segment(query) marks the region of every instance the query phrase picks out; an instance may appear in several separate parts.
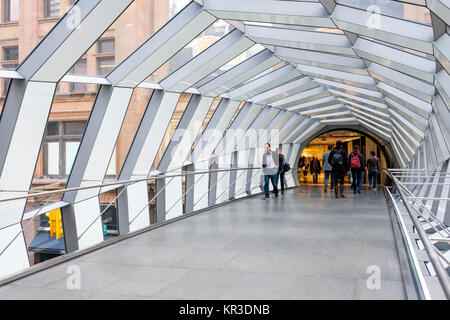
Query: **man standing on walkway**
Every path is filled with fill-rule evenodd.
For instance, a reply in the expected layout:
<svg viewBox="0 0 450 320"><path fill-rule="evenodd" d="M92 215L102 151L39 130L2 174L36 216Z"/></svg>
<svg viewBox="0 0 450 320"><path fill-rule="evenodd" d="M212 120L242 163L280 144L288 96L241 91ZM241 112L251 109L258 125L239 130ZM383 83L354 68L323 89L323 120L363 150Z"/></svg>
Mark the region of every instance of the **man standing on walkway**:
<svg viewBox="0 0 450 320"><path fill-rule="evenodd" d="M349 154L348 161L349 166L351 171L352 179L352 185L353 193L357 193L355 192L362 193L359 189L361 178L361 173L365 166L364 159L363 155L360 152L359 146L358 145L354 145L353 147L353 151Z"/></svg>
<svg viewBox="0 0 450 320"><path fill-rule="evenodd" d="M344 189L344 180L345 176L349 170L348 167L348 163L347 154L343 147L343 143L340 140L336 142L336 147L331 151L328 159L328 163L332 166L332 174L334 178L335 188L335 197L339 199L338 188L338 184L339 186L340 194L341 198L345 198L343 193Z"/></svg>
<svg viewBox="0 0 450 320"><path fill-rule="evenodd" d="M374 191L376 191L378 173L380 169L380 163L379 159L375 156L375 152L371 150L371 156L368 158L367 163L368 174L369 186L369 190L373 188Z"/></svg>
<svg viewBox="0 0 450 320"><path fill-rule="evenodd" d="M327 192L328 182L328 181L331 175L331 190L333 190L334 184L334 179L332 175L332 167L328 161L328 160L332 147L330 144L328 147L328 151L323 153L322 164L325 175L324 180L324 192Z"/></svg>
<svg viewBox="0 0 450 320"><path fill-rule="evenodd" d="M285 157L282 153L282 149L278 147L277 152L279 157L278 176L278 180L280 183L281 190L281 194L284 194L285 184L285 166L286 162L285 161Z"/></svg>
<svg viewBox="0 0 450 320"><path fill-rule="evenodd" d="M318 176L321 172L321 165L319 160L315 157L313 157L310 165L310 169L311 173L313 176L313 183L317 184L318 182Z"/></svg>
<svg viewBox="0 0 450 320"><path fill-rule="evenodd" d="M271 180L274 189L275 197L278 197L278 191L277 184L279 161L279 157L277 153L271 151L271 147L268 142L265 146L266 150L262 157L262 165L263 169L262 169L264 176L264 192L265 196L264 199L269 199L269 180Z"/></svg>

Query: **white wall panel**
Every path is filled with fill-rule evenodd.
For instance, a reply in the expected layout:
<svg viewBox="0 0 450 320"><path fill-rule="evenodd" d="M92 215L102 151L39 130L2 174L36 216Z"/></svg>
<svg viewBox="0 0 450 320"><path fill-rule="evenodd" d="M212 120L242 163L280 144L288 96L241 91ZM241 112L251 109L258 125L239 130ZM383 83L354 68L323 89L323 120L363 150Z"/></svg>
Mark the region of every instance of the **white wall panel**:
<svg viewBox="0 0 450 320"><path fill-rule="evenodd" d="M179 93L166 92L163 98L160 106L156 114L153 124L148 133L133 172L134 174L143 175L148 175L157 153L167 128L176 106L180 95Z"/></svg>
<svg viewBox="0 0 450 320"><path fill-rule="evenodd" d="M135 183L128 186L127 192L128 200L128 211L130 224L129 231L131 232L142 229L150 225L150 214L148 205L149 201L148 196L147 184L146 180L141 182ZM132 178L135 179L135 177Z"/></svg>
<svg viewBox="0 0 450 320"><path fill-rule="evenodd" d="M76 222L77 233L79 249L81 250L85 248L93 246L103 241L103 231L102 222L100 214L100 206L98 197L94 197L84 201L73 204L73 208Z"/></svg>
<svg viewBox="0 0 450 320"><path fill-rule="evenodd" d="M168 220L183 215L183 203L181 199L182 197L182 177L174 177L172 181L169 181L173 178L167 178L166 181L165 196L166 220ZM176 171L172 171L171 174L181 173L181 169Z"/></svg>
<svg viewBox="0 0 450 320"><path fill-rule="evenodd" d="M0 255L0 279L21 271L29 267L29 263L27 249L24 237L21 231L21 224L17 223L6 228L0 230L0 252L4 251L2 255ZM21 234L13 241L13 240L19 232ZM5 249L12 240L12 242L6 250Z"/></svg>

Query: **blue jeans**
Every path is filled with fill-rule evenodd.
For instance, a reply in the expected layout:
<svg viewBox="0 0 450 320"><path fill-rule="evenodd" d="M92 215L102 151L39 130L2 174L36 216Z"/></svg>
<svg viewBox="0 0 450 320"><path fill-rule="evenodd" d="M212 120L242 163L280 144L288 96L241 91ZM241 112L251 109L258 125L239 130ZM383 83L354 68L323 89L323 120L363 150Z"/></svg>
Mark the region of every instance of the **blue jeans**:
<svg viewBox="0 0 450 320"><path fill-rule="evenodd" d="M361 171L361 178L359 182L359 190L362 190L363 188L363 184L365 175L365 171L363 168Z"/></svg>
<svg viewBox="0 0 450 320"><path fill-rule="evenodd" d="M325 171L324 186L327 186L328 184L328 182L331 175L331 189L333 189L334 185L334 178L331 171Z"/></svg>
<svg viewBox="0 0 450 320"><path fill-rule="evenodd" d="M378 169L376 168L372 168L370 169L369 170L368 177L369 181L369 185L373 187L374 188L376 188L377 182ZM373 184L372 182L373 180Z"/></svg>
<svg viewBox="0 0 450 320"><path fill-rule="evenodd" d="M278 181L278 174L273 174L275 175L264 175L264 191L265 197L269 197L270 193L269 192L269 179L270 181L271 179L274 190L276 196L278 193L277 183Z"/></svg>

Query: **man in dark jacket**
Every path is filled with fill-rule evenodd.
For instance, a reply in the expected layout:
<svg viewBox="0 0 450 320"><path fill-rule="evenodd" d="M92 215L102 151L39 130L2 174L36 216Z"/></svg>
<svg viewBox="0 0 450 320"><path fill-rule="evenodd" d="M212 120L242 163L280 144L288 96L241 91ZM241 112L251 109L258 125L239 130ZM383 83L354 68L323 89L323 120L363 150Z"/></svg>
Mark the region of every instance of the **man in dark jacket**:
<svg viewBox="0 0 450 320"><path fill-rule="evenodd" d="M314 156L310 164L310 171L313 176L313 183L315 183L315 185L318 181L318 176L321 172L321 165L319 160L315 157Z"/></svg>
<svg viewBox="0 0 450 320"><path fill-rule="evenodd" d="M286 160L285 162L285 157L282 153L282 149L278 147L277 152L279 156L278 177L279 175L278 181L280 181L281 190L281 194L284 194L285 184L285 166Z"/></svg>
<svg viewBox="0 0 450 320"><path fill-rule="evenodd" d="M332 167L332 174L334 178L335 188L335 198L339 198L338 190L338 186L340 187L339 189L341 198L345 198L343 193L344 189L344 180L345 176L349 170L348 165L347 152L344 150L342 141L336 141L336 146L330 153L328 160L329 163Z"/></svg>
<svg viewBox="0 0 450 320"><path fill-rule="evenodd" d="M361 173L365 166L364 157L360 152L359 146L358 145L354 145L353 147L353 151L349 154L348 159L348 164L351 171L352 179L352 183L353 193L357 193L355 192L361 193L360 189L359 191L359 187L361 180Z"/></svg>

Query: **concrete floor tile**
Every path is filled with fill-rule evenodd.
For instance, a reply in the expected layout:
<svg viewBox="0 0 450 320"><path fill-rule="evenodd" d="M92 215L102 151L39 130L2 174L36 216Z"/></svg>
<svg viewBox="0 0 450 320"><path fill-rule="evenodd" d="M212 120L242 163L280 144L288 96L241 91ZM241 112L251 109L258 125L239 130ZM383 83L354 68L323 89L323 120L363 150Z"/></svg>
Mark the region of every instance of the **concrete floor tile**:
<svg viewBox="0 0 450 320"><path fill-rule="evenodd" d="M358 196L349 195L345 200L334 201L331 193L325 194L318 191L322 188L304 187L288 191L283 197L266 201L258 197L226 205L162 227L87 254L0 288L0 298L7 298L72 299L317 299L405 299L400 267L390 219L382 193L364 193ZM366 283L368 276L367 267L377 265L381 271L382 286L380 290L372 291L367 289ZM81 273L81 290L67 290L68 266L79 266Z"/></svg>

